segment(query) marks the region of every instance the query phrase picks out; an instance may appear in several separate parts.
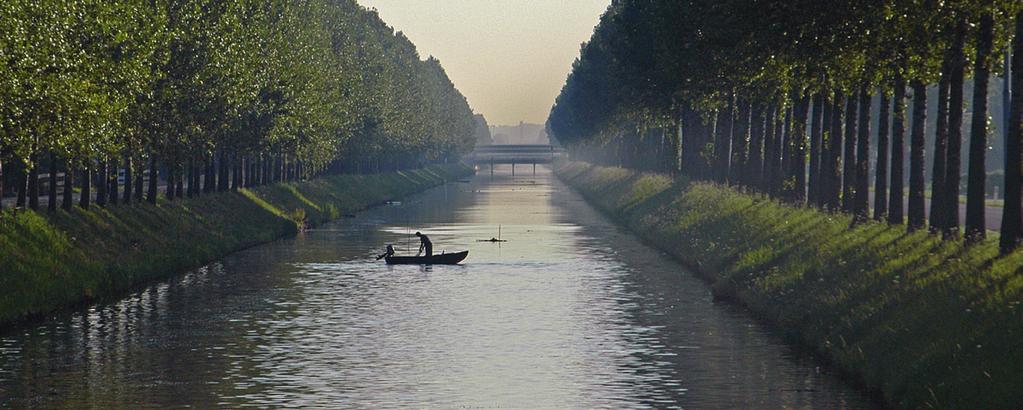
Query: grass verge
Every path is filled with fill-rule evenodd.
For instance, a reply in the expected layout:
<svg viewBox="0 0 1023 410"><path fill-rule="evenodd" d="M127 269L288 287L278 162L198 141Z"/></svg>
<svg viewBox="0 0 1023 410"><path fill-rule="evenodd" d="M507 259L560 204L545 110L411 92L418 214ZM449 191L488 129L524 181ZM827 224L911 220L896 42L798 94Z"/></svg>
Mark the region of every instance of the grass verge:
<svg viewBox="0 0 1023 410"><path fill-rule="evenodd" d="M445 165L387 174L330 176L300 183L291 183L206 195L193 199L170 202L161 199L157 206L141 205L59 211L53 214L5 210L0 213L0 325L6 325L73 305L122 295L128 289L151 280L187 271L236 251L296 233L303 223L314 225L338 218L345 214L429 188L472 172L470 168L460 165Z"/></svg>
<svg viewBox="0 0 1023 410"><path fill-rule="evenodd" d="M556 174L598 207L648 241L694 269L713 285L714 294L746 306L752 313L774 325L793 340L811 348L843 372L880 394L893 408L1018 408L1023 398L1018 379L1023 373L1023 251L999 258L995 239L965 249L961 242L945 242L925 232L906 233L906 228L871 222L851 228L851 217L787 205L767 198L708 183L690 183L661 176L576 162L556 164Z"/></svg>

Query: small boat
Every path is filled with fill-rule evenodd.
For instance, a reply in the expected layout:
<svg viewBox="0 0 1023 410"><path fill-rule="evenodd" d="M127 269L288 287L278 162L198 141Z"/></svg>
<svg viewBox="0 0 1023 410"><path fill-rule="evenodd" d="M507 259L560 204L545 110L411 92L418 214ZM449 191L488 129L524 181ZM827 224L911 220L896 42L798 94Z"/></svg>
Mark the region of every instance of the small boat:
<svg viewBox="0 0 1023 410"><path fill-rule="evenodd" d="M452 265L457 264L464 260L468 255L468 251L437 254L430 256L389 256L385 258L386 263L390 265L399 264L415 264L426 265L439 264Z"/></svg>

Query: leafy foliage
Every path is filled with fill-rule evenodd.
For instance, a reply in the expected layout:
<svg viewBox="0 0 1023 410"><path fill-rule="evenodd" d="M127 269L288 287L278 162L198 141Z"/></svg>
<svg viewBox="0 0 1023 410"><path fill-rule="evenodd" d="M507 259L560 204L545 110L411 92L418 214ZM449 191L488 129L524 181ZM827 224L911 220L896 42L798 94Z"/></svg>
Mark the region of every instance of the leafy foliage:
<svg viewBox="0 0 1023 410"><path fill-rule="evenodd" d="M0 97L4 102L0 108L0 160L12 160L26 169L43 165L40 154L54 153L68 172L121 158L135 159L137 165L153 159L164 172L192 171L192 167L237 166L244 162L259 170L279 163L284 175L307 177L329 170L350 170L362 165L406 167L458 157L473 147L474 116L464 97L456 90L436 58L421 60L412 42L352 0L113 0L11 0L0 4Z"/></svg>
<svg viewBox="0 0 1023 410"><path fill-rule="evenodd" d="M1002 56L1007 49L1023 4L1018 1L955 0L783 1L613 0L578 57L548 117L548 131L580 159L650 171L681 172L695 179L708 179L835 211L841 195L842 210L855 212L857 224L867 219L870 210L867 201L872 155L871 134L874 95L887 100L880 106L899 109L873 118L898 118L895 149L910 148L910 230L917 229L924 218L923 195L926 110L925 84L941 83L934 134L933 179L935 183L932 225L950 239L959 236L957 199L961 177L964 75L979 71L973 90L987 90L989 74L1005 70L999 58L985 58L980 68L973 63L977 56ZM981 127L970 136L977 148L970 151L972 204L983 204L986 131ZM904 151L888 155L887 144L875 152L879 161L890 162L902 188ZM967 228L969 238L984 237L983 209L972 213ZM902 224L902 191L890 201L897 206L892 224ZM907 84L914 88L913 118L906 118ZM974 103L978 125L988 118L986 105ZM877 194L879 203L887 203L886 183ZM1006 139L1022 138L1010 125ZM875 219L886 219L884 207L875 210ZM881 166L877 178L887 179L887 166ZM1011 247L1023 237L1017 227ZM913 138L904 135L911 122ZM1022 112L1009 123L1023 121ZM901 101L888 101L895 94Z"/></svg>

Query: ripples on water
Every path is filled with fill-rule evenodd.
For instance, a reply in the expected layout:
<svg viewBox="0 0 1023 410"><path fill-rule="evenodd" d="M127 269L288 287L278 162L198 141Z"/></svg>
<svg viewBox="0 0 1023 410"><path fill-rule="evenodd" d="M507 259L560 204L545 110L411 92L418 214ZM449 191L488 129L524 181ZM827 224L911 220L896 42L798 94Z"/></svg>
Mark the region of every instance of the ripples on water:
<svg viewBox="0 0 1023 410"><path fill-rule="evenodd" d="M450 184L394 206L379 208L289 239L244 251L202 269L156 285L115 303L63 314L49 321L6 332L0 339L0 391L5 405L47 407L118 407L146 405L345 407L506 407L869 408L859 394L820 372L813 360L791 351L741 312L712 302L705 285L606 221L546 173L533 177L479 176L469 184ZM404 233L421 229L432 237L437 252L471 249L464 266L387 266L373 259L389 242L402 252L419 244L406 241ZM499 224L505 244L475 242L496 235Z"/></svg>

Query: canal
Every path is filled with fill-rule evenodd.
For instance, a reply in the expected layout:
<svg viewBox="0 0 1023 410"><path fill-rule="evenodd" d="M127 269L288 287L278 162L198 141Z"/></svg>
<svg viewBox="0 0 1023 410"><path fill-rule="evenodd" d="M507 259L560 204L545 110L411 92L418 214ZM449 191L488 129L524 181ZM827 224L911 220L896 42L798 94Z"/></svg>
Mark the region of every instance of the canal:
<svg viewBox="0 0 1023 410"><path fill-rule="evenodd" d="M542 168L536 176L521 170L515 178L501 172L447 185L286 239L239 252L207 267L152 285L117 302L83 308L0 333L0 407L59 407L220 406L516 408L669 407L696 408L872 408L860 391L848 387L807 354L791 348L740 309L713 301L707 285L606 219ZM406 238L418 229L431 236L436 252L469 249L469 258L460 266L388 266L374 259L389 242L401 253L419 246ZM499 234L505 243L477 242Z"/></svg>

